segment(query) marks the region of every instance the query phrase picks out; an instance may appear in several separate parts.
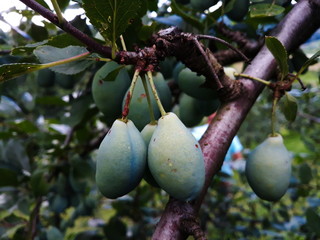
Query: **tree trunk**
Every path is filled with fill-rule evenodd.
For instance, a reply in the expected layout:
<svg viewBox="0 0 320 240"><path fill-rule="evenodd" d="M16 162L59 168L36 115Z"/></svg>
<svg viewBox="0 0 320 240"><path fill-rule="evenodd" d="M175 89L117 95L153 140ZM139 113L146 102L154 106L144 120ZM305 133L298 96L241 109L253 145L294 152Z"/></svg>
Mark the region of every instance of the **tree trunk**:
<svg viewBox="0 0 320 240"><path fill-rule="evenodd" d="M206 170L206 180L204 188L200 196L195 202L189 203L176 200L171 198L166 207L153 235L153 240L171 240L186 239L188 234L192 234L197 235L192 232L184 232L188 226L184 226L186 222L185 220L195 218L203 201L211 181L213 177L220 169L227 151L241 124L264 87L262 84L245 79L241 79L244 89L242 96L234 101L222 104L216 116L203 136L200 141L205 160ZM271 35L275 36L279 39L289 52L297 48L309 38L320 26L320 0L300 0L290 12L278 25ZM275 72L277 66L273 56L268 49L264 46L255 57L250 65L245 69L244 73L256 77L264 79L269 79ZM194 237L197 239L203 239L199 237Z"/></svg>

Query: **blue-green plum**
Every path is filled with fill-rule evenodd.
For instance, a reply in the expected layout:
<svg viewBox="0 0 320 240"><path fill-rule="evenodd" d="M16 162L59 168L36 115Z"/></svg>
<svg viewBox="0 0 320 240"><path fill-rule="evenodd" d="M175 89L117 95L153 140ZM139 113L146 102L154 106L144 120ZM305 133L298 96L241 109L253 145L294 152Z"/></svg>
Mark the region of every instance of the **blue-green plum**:
<svg viewBox="0 0 320 240"><path fill-rule="evenodd" d="M121 116L122 106L122 101L127 90L130 85L131 80L126 70L122 69L117 76L114 81L104 81L103 79L107 77L108 74L119 67L121 66L114 62L108 62L99 69L95 74L92 84L92 95L95 103L98 108L104 115L106 119L108 124L111 125L115 120Z"/></svg>
<svg viewBox="0 0 320 240"><path fill-rule="evenodd" d="M113 199L120 197L130 192L138 185L142 178L146 167L146 156L147 150L146 145L140 133L131 120L124 121L119 119L116 119L111 128L101 143L97 153L96 174L96 182L99 190L105 197Z"/></svg>
<svg viewBox="0 0 320 240"><path fill-rule="evenodd" d="M195 126L199 124L203 118L204 116L199 110L197 106L197 102L198 100L186 94L182 93L179 100L179 117L186 127L190 128Z"/></svg>
<svg viewBox="0 0 320 240"><path fill-rule="evenodd" d="M148 164L152 175L161 188L173 197L180 200L190 201L196 198L202 190L205 178L204 158L199 144L191 133L174 113L170 112L158 120L158 125L155 130L150 141L148 149Z"/></svg>
<svg viewBox="0 0 320 240"><path fill-rule="evenodd" d="M283 142L283 139L281 135L277 134L278 135L269 137L254 149L251 153L246 163L245 173L249 184L255 193L262 199L269 201L278 201L286 192L289 185L291 174L291 157Z"/></svg>

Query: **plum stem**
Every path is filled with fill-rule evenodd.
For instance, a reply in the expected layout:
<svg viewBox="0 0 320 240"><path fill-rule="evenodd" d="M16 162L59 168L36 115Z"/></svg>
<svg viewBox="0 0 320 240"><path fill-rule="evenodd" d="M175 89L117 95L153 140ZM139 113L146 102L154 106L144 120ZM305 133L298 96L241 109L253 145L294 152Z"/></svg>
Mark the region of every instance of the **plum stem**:
<svg viewBox="0 0 320 240"><path fill-rule="evenodd" d="M150 122L151 124L155 124L156 122L154 115L153 107L152 107L150 95L147 82L144 74L143 76L141 76L144 89L146 94L148 105L150 117Z"/></svg>
<svg viewBox="0 0 320 240"><path fill-rule="evenodd" d="M138 79L140 72L139 70L135 70L130 87L128 92L126 96L125 104L122 113L122 120L126 122L127 121L127 117L129 113L129 107L132 97L132 93L133 95L134 88Z"/></svg>
<svg viewBox="0 0 320 240"><path fill-rule="evenodd" d="M147 72L148 80L150 83L151 88L155 99L159 108L161 115L164 116L167 114L165 110L164 109L158 94L155 86L154 83L152 75L152 72L150 71Z"/></svg>

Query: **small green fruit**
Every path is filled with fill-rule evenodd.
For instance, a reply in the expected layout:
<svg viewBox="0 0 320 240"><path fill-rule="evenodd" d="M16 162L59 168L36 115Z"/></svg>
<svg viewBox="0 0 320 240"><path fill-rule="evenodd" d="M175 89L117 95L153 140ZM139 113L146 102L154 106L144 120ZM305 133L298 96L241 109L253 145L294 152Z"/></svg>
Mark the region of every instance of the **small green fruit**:
<svg viewBox="0 0 320 240"><path fill-rule="evenodd" d="M249 0L236 0L234 4L232 9L226 14L231 20L236 21L242 21L248 12L249 8L250 2Z"/></svg>
<svg viewBox="0 0 320 240"><path fill-rule="evenodd" d="M265 200L272 201L277 201L285 194L287 189L289 185L291 174L291 158L290 154L286 148L283 143L283 139L281 135L278 135L274 137L269 137L263 142L255 148L253 152L249 156L246 165L245 173L249 184L255 193L261 198Z"/></svg>
<svg viewBox="0 0 320 240"><path fill-rule="evenodd" d="M181 90L190 96L198 99L205 100L216 99L217 97L217 93L214 89L206 88L202 86L205 82L206 81L204 76L198 76L197 73L193 72L188 68L184 68L179 74L178 79L178 83Z"/></svg>
<svg viewBox="0 0 320 240"><path fill-rule="evenodd" d="M179 101L179 117L186 127L190 128L195 126L199 124L203 118L204 116L199 110L197 106L197 99L196 99L185 94L181 94Z"/></svg>
<svg viewBox="0 0 320 240"><path fill-rule="evenodd" d="M173 197L177 199L188 201L195 199L202 189L205 177L205 171L203 155L199 144L188 129L183 124L180 120L174 113L170 112L158 120L158 125L150 141L148 151L148 162L152 175L161 188L171 195Z"/></svg>
<svg viewBox="0 0 320 240"><path fill-rule="evenodd" d="M110 125L118 118L121 116L122 101L131 81L129 75L125 69L120 70L119 74L114 81L104 81L103 79L111 72L121 66L114 62L108 62L99 69L96 73L93 80L92 85L92 92L93 98L99 110L103 113L107 120L107 123Z"/></svg>
<svg viewBox="0 0 320 240"><path fill-rule="evenodd" d="M143 85L142 80L139 78L135 86L132 97L129 107L129 111L128 118L132 120L138 129L141 130L151 121L150 116L147 98ZM161 73L157 73L153 78L158 94L165 110L167 111L171 109L172 101L172 96L169 88ZM151 88L149 82L147 83L153 109L155 118L157 119L161 116L159 109L155 100L152 94ZM124 107L126 100L127 92L123 98L122 107ZM130 90L128 89L127 93Z"/></svg>
<svg viewBox="0 0 320 240"><path fill-rule="evenodd" d="M150 142L152 136L157 126L157 124L152 124L150 123L146 125L141 132L141 134L145 142L146 146L148 146ZM147 182L151 185L155 187L159 187L158 183L156 182L150 171L148 164L147 165L145 171L144 177L143 177L146 181Z"/></svg>
<svg viewBox="0 0 320 240"><path fill-rule="evenodd" d="M96 175L96 180L98 188L105 197L114 199L115 198L123 196L133 190L140 182L143 176L146 164L146 151L147 151L145 143L140 133L135 126L132 121L128 120L126 123L121 120L116 120L102 142L98 150L97 156Z"/></svg>

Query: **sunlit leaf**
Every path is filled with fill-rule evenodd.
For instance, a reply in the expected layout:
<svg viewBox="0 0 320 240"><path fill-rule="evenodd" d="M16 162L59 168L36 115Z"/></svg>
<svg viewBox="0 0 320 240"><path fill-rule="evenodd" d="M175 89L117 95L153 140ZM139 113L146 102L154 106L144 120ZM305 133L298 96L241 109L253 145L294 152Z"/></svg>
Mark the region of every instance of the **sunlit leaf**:
<svg viewBox="0 0 320 240"><path fill-rule="evenodd" d="M278 15L284 12L285 8L282 7L278 5L272 4L262 3L260 4L255 4L251 5L249 9L251 18L260 17L269 17Z"/></svg>
<svg viewBox="0 0 320 240"><path fill-rule="evenodd" d="M301 68L297 74L298 77L307 67L313 63L315 59L317 59L320 55L320 50L317 52L306 61Z"/></svg>
<svg viewBox="0 0 320 240"><path fill-rule="evenodd" d="M86 12L87 17L89 18L91 23L95 26L104 37L114 43L116 39L120 36L131 23L132 21L137 15L141 5L141 0L129 0L131 1L123 0L107 0L103 1L95 0L83 0L83 7Z"/></svg>
<svg viewBox="0 0 320 240"><path fill-rule="evenodd" d="M78 55L84 54L88 52L86 48L85 47L77 46L70 46L63 48L58 48L50 46L42 46L35 48L34 53L41 63L45 64L74 57ZM74 61L50 68L52 70L59 73L70 75L76 74L84 70L90 65L92 64L92 61L91 61L83 59L81 60Z"/></svg>
<svg viewBox="0 0 320 240"><path fill-rule="evenodd" d="M0 66L0 83L4 82L4 81L12 79L28 73L42 69L42 64L22 63L15 63L13 64L5 64Z"/></svg>
<svg viewBox="0 0 320 240"><path fill-rule="evenodd" d="M285 48L281 42L275 37L271 36L267 36L266 35L265 40L266 45L275 58L279 66L281 74L281 80L288 74L289 70L288 61L288 57L287 52Z"/></svg>

